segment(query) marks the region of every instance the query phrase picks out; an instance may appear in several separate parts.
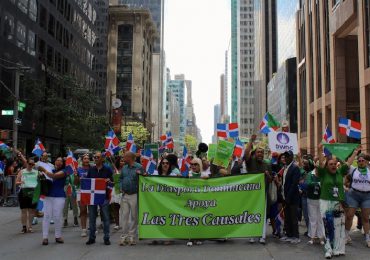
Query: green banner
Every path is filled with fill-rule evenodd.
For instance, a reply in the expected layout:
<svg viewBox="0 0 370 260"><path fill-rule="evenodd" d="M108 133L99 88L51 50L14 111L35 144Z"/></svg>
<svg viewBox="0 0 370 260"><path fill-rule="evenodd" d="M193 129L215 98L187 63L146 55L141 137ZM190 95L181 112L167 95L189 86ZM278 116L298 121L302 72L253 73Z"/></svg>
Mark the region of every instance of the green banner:
<svg viewBox="0 0 370 260"><path fill-rule="evenodd" d="M332 154L339 158L340 160L345 161L353 152L359 145L360 144L348 143L332 143L334 144L323 143L324 148L325 148Z"/></svg>
<svg viewBox="0 0 370 260"><path fill-rule="evenodd" d="M219 140L217 147L215 158L213 162L213 164L227 168L233 153L234 149L234 143L222 140Z"/></svg>
<svg viewBox="0 0 370 260"><path fill-rule="evenodd" d="M265 187L264 174L250 174L252 175L234 176L206 179L191 179L185 178L140 176L139 185L139 239L173 238L180 239L193 239L262 237L265 215Z"/></svg>
<svg viewBox="0 0 370 260"><path fill-rule="evenodd" d="M209 161L210 161L215 158L217 148L217 144L210 144L208 145L208 149L207 156Z"/></svg>
<svg viewBox="0 0 370 260"><path fill-rule="evenodd" d="M149 144L145 144L144 147L145 151L146 149L150 149L152 153L155 160L159 159L158 158L159 153L158 149L159 151L159 145L156 143L151 143Z"/></svg>

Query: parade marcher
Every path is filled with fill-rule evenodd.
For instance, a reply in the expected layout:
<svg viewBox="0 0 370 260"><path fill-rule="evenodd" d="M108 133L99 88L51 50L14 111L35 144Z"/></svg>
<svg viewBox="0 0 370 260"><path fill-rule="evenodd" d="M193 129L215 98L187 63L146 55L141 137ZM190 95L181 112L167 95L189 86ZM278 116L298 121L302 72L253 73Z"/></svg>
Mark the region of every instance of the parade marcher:
<svg viewBox="0 0 370 260"><path fill-rule="evenodd" d="M321 245L324 245L325 233L323 219L320 212L320 193L321 189L320 184L320 179L316 175L316 170L318 169L314 169L308 173L305 180L307 187L307 200L308 216L309 222L308 235L310 239L307 244L314 244L315 239L319 239Z"/></svg>
<svg viewBox="0 0 370 260"><path fill-rule="evenodd" d="M248 144L245 151L245 157L244 155L245 162L247 169L247 174L252 174L263 173L265 174L266 202L266 212L269 212L270 200L268 192L269 188L269 184L272 180L271 175L271 165L267 163L264 159L264 148L258 146L252 153L253 144L256 139L257 135L252 135ZM263 234L259 241L262 245L266 243L266 223L267 215L264 221L264 225ZM254 243L256 239L252 238L248 241L251 243Z"/></svg>
<svg viewBox="0 0 370 260"><path fill-rule="evenodd" d="M346 238L347 242L351 241L349 234L352 224L353 218L358 208L362 209L361 210L361 214L362 224L364 231L365 236L365 240L367 247L370 247L369 221L370 209L370 171L368 167L367 168L368 163L367 156L362 153L357 156L357 162L358 166L357 168L350 166L349 174L348 176L350 180L350 188L347 194L347 200L348 208L346 214Z"/></svg>
<svg viewBox="0 0 370 260"><path fill-rule="evenodd" d="M286 235L281 238L280 241L287 242L294 244L300 243L299 235L298 222L298 217L297 217L299 202L300 204L299 190L298 186L300 177L300 172L299 167L295 164L294 159L294 155L292 151L288 151L284 153L286 162L286 166L284 170L282 181L282 193L284 201L284 208L285 220L284 222Z"/></svg>
<svg viewBox="0 0 370 260"><path fill-rule="evenodd" d="M165 158L163 158L160 162L158 166L158 174L161 176L171 176L170 173L171 175L170 166L171 168L169 161Z"/></svg>
<svg viewBox="0 0 370 260"><path fill-rule="evenodd" d="M43 238L42 245L48 245L48 240L50 220L53 219L55 223L55 239L56 243L64 243L62 236L62 213L64 206L66 194L65 195L64 186L67 175L64 167L64 163L62 157L58 157L55 162L54 168L51 172L41 166L38 167L39 171L43 173L47 178L52 179L50 188L44 200L44 214L42 226Z"/></svg>
<svg viewBox="0 0 370 260"><path fill-rule="evenodd" d="M115 225L113 230L117 230L121 229L120 224L120 213L121 193L117 192L115 188L113 188L112 193L112 198L110 202L110 207ZM121 155L116 159L114 171L114 176L116 175L120 175L125 163L124 159ZM116 185L116 178L114 178L115 182L114 185Z"/></svg>
<svg viewBox="0 0 370 260"><path fill-rule="evenodd" d="M63 226L68 228L68 211L70 207L72 208L74 220L73 226L76 227L78 226L78 214L77 197L77 193L74 179L76 175L72 174L68 176L67 175L65 186L66 198L64 207L63 212L64 222Z"/></svg>
<svg viewBox="0 0 370 260"><path fill-rule="evenodd" d="M86 178L99 178L106 179L107 182L113 182L113 173L110 167L104 165L104 158L101 152L96 152L94 155L95 166L89 168ZM102 214L103 227L104 237L104 245L110 245L110 225L109 210L109 206L108 193L104 203L104 204L99 206L100 208L100 214ZM85 245L90 245L95 243L96 235L96 221L97 215L98 205L88 205L89 223L89 238Z"/></svg>
<svg viewBox="0 0 370 260"><path fill-rule="evenodd" d="M35 164L34 160L30 159L26 160L20 152L19 155L24 160L26 168L21 170L18 174L16 180L16 185L20 185L20 190L18 194L19 204L21 211L22 233L28 233L26 232L32 233L32 220L35 215L35 211L37 204L33 204L32 200L35 188L36 188L37 184L38 171L33 168Z"/></svg>
<svg viewBox="0 0 370 260"><path fill-rule="evenodd" d="M206 159L208 158L204 157L200 160L202 160L202 169L201 174L202 178L209 178L211 177L210 162Z"/></svg>
<svg viewBox="0 0 370 260"><path fill-rule="evenodd" d="M75 184L77 188L77 194L79 191L79 179L82 178L86 178L88 171L90 168L90 158L89 154L84 154L82 157L82 165L77 168L77 176L75 176ZM81 237L86 237L87 235L87 205L83 205L79 202L80 215L81 229Z"/></svg>
<svg viewBox="0 0 370 260"><path fill-rule="evenodd" d="M120 245L136 245L136 241L138 220L138 206L137 199L139 175L145 173L141 165L135 162L136 154L127 151L124 155L125 165L121 171L120 183L120 187L122 195L121 204L121 212L123 233L120 240Z"/></svg>
<svg viewBox="0 0 370 260"><path fill-rule="evenodd" d="M169 154L165 156L165 157L168 161L170 165L170 172L169 176L177 176L181 177L182 176L180 170L179 171L178 161L178 157L174 154Z"/></svg>
<svg viewBox="0 0 370 260"><path fill-rule="evenodd" d="M326 234L326 242L324 247L325 251L325 257L328 258L335 256L345 255L345 235L343 203L344 201L344 189L343 180L354 160L360 148L355 149L351 157L348 158L347 162L338 168L337 165L338 162L336 158L332 157L327 158L324 165L323 145L320 143L318 152L319 154L319 167L317 171L317 174L320 179L321 188L320 199L320 211L323 218Z"/></svg>

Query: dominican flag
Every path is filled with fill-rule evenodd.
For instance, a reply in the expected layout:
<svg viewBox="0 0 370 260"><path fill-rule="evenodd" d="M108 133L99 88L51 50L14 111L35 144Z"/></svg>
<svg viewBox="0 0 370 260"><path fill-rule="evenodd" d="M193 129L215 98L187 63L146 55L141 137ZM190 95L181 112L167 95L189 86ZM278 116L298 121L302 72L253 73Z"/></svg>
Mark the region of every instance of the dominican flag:
<svg viewBox="0 0 370 260"><path fill-rule="evenodd" d="M244 155L244 145L238 138L235 143L235 145L233 155L238 158L242 158Z"/></svg>
<svg viewBox="0 0 370 260"><path fill-rule="evenodd" d="M227 124L219 123L217 125L217 137L224 138L237 138L239 135L238 123L231 123Z"/></svg>
<svg viewBox="0 0 370 260"><path fill-rule="evenodd" d="M104 154L108 157L112 156L116 153L118 153L121 149L120 145L119 147L120 141L116 135L115 134L113 130L110 130L106 136L105 142L105 146L104 146L106 153Z"/></svg>
<svg viewBox="0 0 370 260"><path fill-rule="evenodd" d="M150 149L146 149L142 152L141 159L141 160L144 171L148 173L149 175L153 175L156 169L156 163L154 160L153 154L152 153Z"/></svg>
<svg viewBox="0 0 370 260"><path fill-rule="evenodd" d="M126 143L126 151L132 152L135 153L137 152L137 147L135 143L134 144L134 139L132 133L129 133Z"/></svg>
<svg viewBox="0 0 370 260"><path fill-rule="evenodd" d="M4 143L5 142L0 141L0 150L5 150L9 149L9 146Z"/></svg>
<svg viewBox="0 0 370 260"><path fill-rule="evenodd" d="M357 139L361 139L361 123L349 119L343 118L339 118L339 133L343 135L347 135L349 137Z"/></svg>
<svg viewBox="0 0 370 260"><path fill-rule="evenodd" d="M179 161L180 170L183 177L187 177L189 173L191 158L188 154L187 148L184 146L183 150L183 154L181 159Z"/></svg>
<svg viewBox="0 0 370 260"><path fill-rule="evenodd" d="M66 162L65 161L66 170L68 174L72 174L77 171L78 166L78 162L77 161L74 157L72 152L70 150L67 155Z"/></svg>
<svg viewBox="0 0 370 260"><path fill-rule="evenodd" d="M174 149L174 143L173 139L172 134L169 130L165 135L160 136L160 140L162 144L162 146L160 148L161 151L161 148L168 149Z"/></svg>
<svg viewBox="0 0 370 260"><path fill-rule="evenodd" d="M280 126L280 125L276 119L268 112L267 112L263 118L260 124L259 129L260 127L260 132L264 134L268 134L270 132L275 132Z"/></svg>
<svg viewBox="0 0 370 260"><path fill-rule="evenodd" d="M284 222L285 218L284 213L284 209L285 208L281 209L277 216L275 218L275 224L276 230L278 234L281 232L281 227L284 226Z"/></svg>
<svg viewBox="0 0 370 260"><path fill-rule="evenodd" d="M327 143L334 143L336 142L335 139L334 140L331 130L327 127L329 126L326 126L325 131L323 137L324 141Z"/></svg>
<svg viewBox="0 0 370 260"><path fill-rule="evenodd" d="M38 138L35 144L34 149L33 148L32 153L39 157L41 157L42 153L46 151L44 146L40 140Z"/></svg>
<svg viewBox="0 0 370 260"><path fill-rule="evenodd" d="M39 199L37 203L36 210L42 212L43 210L45 197L47 196L44 195L40 195Z"/></svg>
<svg viewBox="0 0 370 260"><path fill-rule="evenodd" d="M107 187L106 180L102 178L81 178L80 183L81 188L80 191L80 200L82 205L103 205L106 199L106 191Z"/></svg>

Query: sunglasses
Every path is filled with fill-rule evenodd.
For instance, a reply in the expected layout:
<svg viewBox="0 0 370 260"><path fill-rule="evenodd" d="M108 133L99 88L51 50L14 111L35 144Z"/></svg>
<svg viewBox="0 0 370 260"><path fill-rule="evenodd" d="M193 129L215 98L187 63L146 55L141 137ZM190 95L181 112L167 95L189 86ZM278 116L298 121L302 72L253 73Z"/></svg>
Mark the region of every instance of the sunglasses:
<svg viewBox="0 0 370 260"><path fill-rule="evenodd" d="M358 160L359 163L364 162L366 161L364 160Z"/></svg>
<svg viewBox="0 0 370 260"><path fill-rule="evenodd" d="M194 166L200 165L197 163L192 163L189 165Z"/></svg>
<svg viewBox="0 0 370 260"><path fill-rule="evenodd" d="M92 158L97 159L102 158L99 156L95 156Z"/></svg>
<svg viewBox="0 0 370 260"><path fill-rule="evenodd" d="M30 166L34 166L36 164L32 163L29 163Z"/></svg>

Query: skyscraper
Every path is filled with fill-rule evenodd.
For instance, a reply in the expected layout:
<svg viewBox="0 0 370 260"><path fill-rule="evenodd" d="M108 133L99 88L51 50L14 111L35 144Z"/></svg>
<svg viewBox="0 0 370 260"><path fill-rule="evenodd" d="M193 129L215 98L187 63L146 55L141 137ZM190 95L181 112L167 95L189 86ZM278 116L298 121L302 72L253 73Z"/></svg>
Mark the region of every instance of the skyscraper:
<svg viewBox="0 0 370 260"><path fill-rule="evenodd" d="M239 29L238 22L238 0L231 0L231 121L236 122L238 121L238 64L238 34L239 36L238 29Z"/></svg>
<svg viewBox="0 0 370 260"><path fill-rule="evenodd" d="M217 123L221 123L220 122L221 117L220 104L216 104L215 106L214 104L214 135L212 137L212 143L217 143L218 138L217 137Z"/></svg>

